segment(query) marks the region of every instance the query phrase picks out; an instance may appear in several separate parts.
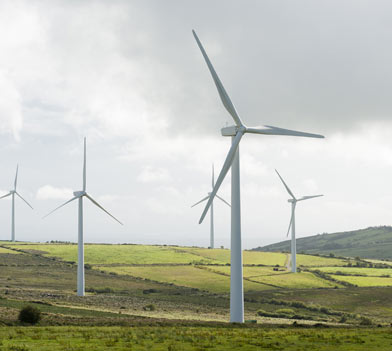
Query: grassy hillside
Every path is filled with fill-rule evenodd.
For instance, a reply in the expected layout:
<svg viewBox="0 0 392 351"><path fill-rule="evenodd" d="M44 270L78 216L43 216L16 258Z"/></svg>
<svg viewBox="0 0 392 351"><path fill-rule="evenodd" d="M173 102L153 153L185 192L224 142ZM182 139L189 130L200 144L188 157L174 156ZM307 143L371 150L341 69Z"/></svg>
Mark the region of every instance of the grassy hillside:
<svg viewBox="0 0 392 351"><path fill-rule="evenodd" d="M281 328L240 328L231 326L226 328L218 327L138 327L134 328L108 327L91 328L81 327L40 327L0 328L0 344L4 350L49 350L53 351L72 350L139 350L162 351L173 350L195 351L206 350L216 351L225 350L253 351L270 350L286 350L299 351L303 350L366 351L371 350L390 351L390 332L388 328L355 330L344 328L328 330L329 329Z"/></svg>
<svg viewBox="0 0 392 351"><path fill-rule="evenodd" d="M364 229L347 232L343 232L330 234L320 234L304 238L297 239L297 253L318 254L328 255L332 253L336 256L353 257L357 257L384 260L392 260L392 227L388 226L381 226L379 227L371 227ZM256 248L255 251L278 252L288 252L290 249L290 241L287 240L279 243Z"/></svg>
<svg viewBox="0 0 392 351"><path fill-rule="evenodd" d="M190 321L203 321L224 322L229 320L230 251L225 249L212 250L194 247L90 244L85 245L86 261L86 297L80 298L75 295L77 244L12 243L1 242L0 250L0 324L15 325L18 309L26 303L35 304L44 312L43 325L133 325ZM245 319L266 323L292 324L294 320L303 323L339 323L360 324L362 316L368 316L378 323L389 324L392 320L392 266L383 262L307 255L303 254L298 255L299 274L292 274L287 269L289 254L270 252L244 251ZM367 296L362 302L357 301L359 296Z"/></svg>

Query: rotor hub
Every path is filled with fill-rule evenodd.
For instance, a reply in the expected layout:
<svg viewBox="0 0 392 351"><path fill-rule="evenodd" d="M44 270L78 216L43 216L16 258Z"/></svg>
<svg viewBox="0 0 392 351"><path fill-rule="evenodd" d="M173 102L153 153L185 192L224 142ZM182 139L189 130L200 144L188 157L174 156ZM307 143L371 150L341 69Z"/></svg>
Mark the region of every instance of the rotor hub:
<svg viewBox="0 0 392 351"><path fill-rule="evenodd" d="M76 197L81 197L87 194L86 193L85 191L76 191L72 193L74 194L73 195Z"/></svg>

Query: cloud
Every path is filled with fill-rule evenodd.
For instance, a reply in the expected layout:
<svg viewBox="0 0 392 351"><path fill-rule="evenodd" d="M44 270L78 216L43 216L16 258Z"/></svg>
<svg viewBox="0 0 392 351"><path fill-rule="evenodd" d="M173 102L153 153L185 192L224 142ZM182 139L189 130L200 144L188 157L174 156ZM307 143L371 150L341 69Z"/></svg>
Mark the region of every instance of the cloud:
<svg viewBox="0 0 392 351"><path fill-rule="evenodd" d="M6 73L0 71L0 133L2 134L9 133L13 135L16 140L19 140L19 134L22 128L23 124L21 97L19 92L10 78Z"/></svg>
<svg viewBox="0 0 392 351"><path fill-rule="evenodd" d="M132 229L124 225L125 234L112 227L111 221L99 224L99 211L91 211L91 227L95 239L123 241L138 237L147 242L154 242L163 232L168 242L203 244L203 232L209 225L197 226L198 212L189 207L211 189L211 163L215 164L216 180L230 146L230 138L221 138L220 127L234 122L223 106L207 67L191 33L191 28L195 28L226 89L243 120L248 126L266 124L324 134L328 137L323 140L245 135L240 146L244 247L252 247L281 239L275 233L287 231L288 213L287 194L273 169L277 168L296 194L322 193L326 196L302 206L298 218L298 235L309 235L316 232L356 228L359 217L363 225L390 221L386 210L391 194L388 180L392 178L392 99L391 47L389 35L392 31L392 3L353 0L320 2L301 0L286 2L252 0L217 2L202 0L192 3L181 1L77 1L35 2L19 0L0 3L0 136L20 137L19 143L11 143L8 138L0 138L0 156L4 167L18 162L24 166L21 182L26 189L38 189L36 196L38 200L56 199L65 201L72 197L71 189L51 186L52 180L80 190L82 150L82 136L88 136L88 188L95 194L122 194L118 198L99 196L120 217L131 221ZM33 227L26 220L26 230L40 233L39 239L46 240L54 231L59 239L65 238L73 225L60 217L52 219L56 230ZM229 210L224 206L216 206L217 240L228 247ZM218 193L230 202L230 171ZM9 180L2 172L0 184L8 184Z"/></svg>
<svg viewBox="0 0 392 351"><path fill-rule="evenodd" d="M57 199L62 200L67 200L72 198L73 196L73 192L71 189L67 188L58 188L51 185L44 185L37 190L36 197L39 200Z"/></svg>
<svg viewBox="0 0 392 351"><path fill-rule="evenodd" d="M157 168L149 166L144 168L137 178L137 180L143 183L163 183L170 182L172 179L168 170L163 168Z"/></svg>

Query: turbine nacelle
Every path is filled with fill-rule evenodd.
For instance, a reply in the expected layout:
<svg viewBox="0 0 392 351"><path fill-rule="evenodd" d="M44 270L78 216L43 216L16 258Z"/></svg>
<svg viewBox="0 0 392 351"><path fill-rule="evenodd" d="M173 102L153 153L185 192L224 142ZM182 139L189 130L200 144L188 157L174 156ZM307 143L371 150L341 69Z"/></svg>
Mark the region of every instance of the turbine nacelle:
<svg viewBox="0 0 392 351"><path fill-rule="evenodd" d="M74 196L79 198L80 197L86 196L88 194L84 191L77 191L73 192L73 194Z"/></svg>
<svg viewBox="0 0 392 351"><path fill-rule="evenodd" d="M222 136L235 136L238 132L245 133L247 129L244 125L239 126L235 125L231 126L230 126L222 128L221 131Z"/></svg>

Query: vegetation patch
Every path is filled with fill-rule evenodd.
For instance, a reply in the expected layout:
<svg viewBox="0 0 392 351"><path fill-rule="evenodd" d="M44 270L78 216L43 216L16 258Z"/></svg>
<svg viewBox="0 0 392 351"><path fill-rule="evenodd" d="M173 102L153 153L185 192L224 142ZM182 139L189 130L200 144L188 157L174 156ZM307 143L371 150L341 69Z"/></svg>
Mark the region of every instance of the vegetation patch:
<svg viewBox="0 0 392 351"><path fill-rule="evenodd" d="M1 347L6 350L49 350L53 351L68 350L138 350L167 351L184 350L188 351L205 350L241 350L245 351L262 350L290 350L294 351L307 350L366 351L370 350L385 351L390 351L390 329L369 329L363 328L358 330L341 328L328 329L324 327L308 329L296 322L296 327L283 329L277 328L259 328L255 325L249 324L249 328L228 326L224 328L210 327L136 327L132 328L120 327L98 327L94 328L78 327L50 327L0 328Z"/></svg>

